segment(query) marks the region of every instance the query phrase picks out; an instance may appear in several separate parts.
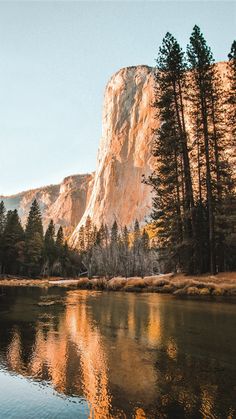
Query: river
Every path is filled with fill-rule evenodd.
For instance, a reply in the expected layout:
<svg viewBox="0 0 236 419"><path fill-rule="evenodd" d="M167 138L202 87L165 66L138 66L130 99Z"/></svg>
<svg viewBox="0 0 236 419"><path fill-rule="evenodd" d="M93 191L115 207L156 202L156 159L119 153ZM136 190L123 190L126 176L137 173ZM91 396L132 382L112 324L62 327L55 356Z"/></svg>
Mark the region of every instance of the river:
<svg viewBox="0 0 236 419"><path fill-rule="evenodd" d="M150 418L236 418L236 305L223 302L208 302L176 299L172 296L153 294L116 293L69 290L54 288L49 289L12 287L2 288L0 300L0 418L51 418L134 418L139 419Z"/></svg>

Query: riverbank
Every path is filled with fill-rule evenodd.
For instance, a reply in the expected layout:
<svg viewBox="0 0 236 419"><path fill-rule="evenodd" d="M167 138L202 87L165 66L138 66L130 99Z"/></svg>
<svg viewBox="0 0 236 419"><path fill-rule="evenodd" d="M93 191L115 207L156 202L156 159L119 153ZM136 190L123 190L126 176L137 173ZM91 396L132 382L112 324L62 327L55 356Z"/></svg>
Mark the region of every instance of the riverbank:
<svg viewBox="0 0 236 419"><path fill-rule="evenodd" d="M215 276L208 275L194 276L188 276L181 274L170 274L151 276L142 278L140 277L133 277L129 278L117 277L111 279L101 278L95 278L91 279L85 278L75 279L71 278L65 279L58 278L42 279L38 279L4 278L0 279L0 286L45 287L58 287L75 288L91 290L119 291L130 292L153 292L167 294L172 294L176 296L196 296L200 297L221 296L231 296L236 297L236 272L221 273Z"/></svg>

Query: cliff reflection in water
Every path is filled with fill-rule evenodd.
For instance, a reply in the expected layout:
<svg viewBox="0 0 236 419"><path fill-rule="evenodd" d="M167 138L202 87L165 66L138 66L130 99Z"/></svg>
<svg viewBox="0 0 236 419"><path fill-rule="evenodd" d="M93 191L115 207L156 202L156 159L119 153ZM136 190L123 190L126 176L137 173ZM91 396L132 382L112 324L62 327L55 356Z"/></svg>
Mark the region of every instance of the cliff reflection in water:
<svg viewBox="0 0 236 419"><path fill-rule="evenodd" d="M220 365L224 360L217 359L217 350L209 359L198 353L198 347L204 346L204 331L200 337L190 333L183 334L191 328L194 317L192 310L186 312L179 305L164 304L157 295L139 296L135 295L90 293L82 291L70 291L60 296L42 295L37 304L26 305L21 318L19 316L20 296L16 299L13 310L13 318L9 319L11 333L4 352L1 342L1 353L5 352L5 361L9 370L42 381L49 381L59 393L85 398L90 405L90 418L113 418L132 417L136 418L169 417L223 417L233 417L236 412L233 377L228 376L231 389L225 389L225 366ZM209 314L215 321L214 310ZM181 327L181 334L175 331ZM14 311L19 314L14 319ZM29 319L31 326L29 331L28 326ZM212 348L215 343L213 335Z"/></svg>

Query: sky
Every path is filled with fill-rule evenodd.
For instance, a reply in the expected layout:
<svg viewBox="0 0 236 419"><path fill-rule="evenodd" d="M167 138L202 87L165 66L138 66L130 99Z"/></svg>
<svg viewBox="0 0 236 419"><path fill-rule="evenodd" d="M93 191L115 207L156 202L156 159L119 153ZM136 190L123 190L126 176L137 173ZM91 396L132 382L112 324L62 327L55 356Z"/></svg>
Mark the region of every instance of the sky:
<svg viewBox="0 0 236 419"><path fill-rule="evenodd" d="M64 177L71 174L92 172L96 167L96 156L101 134L102 120L102 105L105 86L112 74L123 67L143 64L154 65L160 43L166 32L171 32L185 49L194 24L199 25L213 51L216 61L226 60L232 42L236 37L236 1L151 1L128 1L86 1L82 2L58 1L0 1L0 194L8 195L32 188L61 182Z"/></svg>

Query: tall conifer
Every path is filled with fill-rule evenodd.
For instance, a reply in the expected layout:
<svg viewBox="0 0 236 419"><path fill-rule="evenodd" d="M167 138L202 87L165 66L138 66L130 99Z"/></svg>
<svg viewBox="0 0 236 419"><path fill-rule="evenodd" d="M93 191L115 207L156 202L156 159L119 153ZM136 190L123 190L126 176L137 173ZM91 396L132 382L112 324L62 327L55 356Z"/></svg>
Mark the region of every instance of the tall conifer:
<svg viewBox="0 0 236 419"><path fill-rule="evenodd" d="M18 217L17 209L13 211L8 211L6 219L6 222L3 234L3 269L6 273L15 274L20 273L21 269L23 265L22 255L24 244L24 231L20 222L19 215Z"/></svg>
<svg viewBox="0 0 236 419"><path fill-rule="evenodd" d="M31 206L26 225L25 234L25 261L28 274L34 276L39 274L41 270L41 265L43 253L43 231L42 218L39 206L37 200L34 200Z"/></svg>
<svg viewBox="0 0 236 419"><path fill-rule="evenodd" d="M155 196L153 202L153 218L156 224L159 238L159 243L160 247L168 249L170 255L174 256L176 265L184 263L184 258L181 257L181 249L186 248L187 252L186 259L189 265L186 270L192 270L193 256L194 212L194 200L189 158L188 141L188 135L186 130L186 126L184 108L184 96L186 89L186 67L184 59L184 55L176 39L169 33L167 33L160 48L157 60L156 81L157 85L156 90L156 100L154 105L157 109L157 117L160 121L160 126L155 132L156 136L154 142L153 153L156 158L156 168L150 178L150 182L155 192Z"/></svg>

